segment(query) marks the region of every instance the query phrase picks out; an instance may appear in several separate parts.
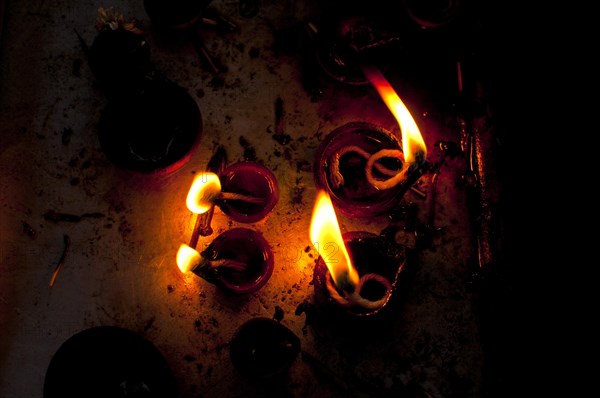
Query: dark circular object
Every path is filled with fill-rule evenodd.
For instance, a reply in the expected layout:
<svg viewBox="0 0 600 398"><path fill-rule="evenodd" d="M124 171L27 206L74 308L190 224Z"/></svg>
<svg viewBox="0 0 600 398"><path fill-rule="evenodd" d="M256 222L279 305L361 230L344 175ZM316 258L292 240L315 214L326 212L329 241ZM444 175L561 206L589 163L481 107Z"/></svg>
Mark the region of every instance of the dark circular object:
<svg viewBox="0 0 600 398"><path fill-rule="evenodd" d="M237 294L248 294L256 292L265 285L272 275L274 264L273 254L270 246L260 232L246 228L231 228L217 236L202 253L203 257L210 260L228 259L237 261L247 264L247 268L243 271L237 271L227 267L207 268L201 268L199 276L222 287L228 291Z"/></svg>
<svg viewBox="0 0 600 398"><path fill-rule="evenodd" d="M202 117L197 104L186 90L172 82L160 80L147 80L141 90L117 100L110 101L101 115L98 129L100 144L109 159L119 167L144 173L159 172L171 172L182 166L191 156L192 151L197 146L202 130Z"/></svg>
<svg viewBox="0 0 600 398"><path fill-rule="evenodd" d="M382 214L394 206L407 188L401 184L386 190L378 190L367 181L365 169L367 159L355 152L351 152L340 156L339 170L344 178L344 184L338 187L334 185L331 179L331 171L332 161L336 153L348 146L357 146L371 154L383 149L396 149L401 150L401 145L392 133L374 124L363 122L351 122L337 128L327 135L318 148L315 159L315 178L317 185L325 190L330 195L333 205L346 215L357 217L368 217ZM398 164L390 164L389 168L398 169L402 166L398 160ZM379 177L375 172L374 176Z"/></svg>
<svg viewBox="0 0 600 398"><path fill-rule="evenodd" d="M299 338L291 330L272 319L259 317L251 319L242 325L235 333L230 343L230 357L235 368L243 375L252 379L263 379L281 375L289 370L300 351L301 344Z"/></svg>
<svg viewBox="0 0 600 398"><path fill-rule="evenodd" d="M220 209L233 220L242 223L250 223L257 222L265 218L277 204L279 197L279 192L277 180L273 173L267 168L259 163L251 161L242 161L231 165L225 168L220 175L220 179L223 192L237 193L264 199L264 202L260 204L251 203L237 200L224 200L219 205Z"/></svg>
<svg viewBox="0 0 600 398"><path fill-rule="evenodd" d="M381 69L386 71L389 67L389 60L398 57L400 50L396 39L392 38L390 33L384 32L377 28L375 22L367 18L359 17L347 17L334 21L329 21L317 34L316 38L315 53L316 61L326 75L339 82L351 85L364 85L369 83L361 67L366 64L376 65Z"/></svg>
<svg viewBox="0 0 600 398"><path fill-rule="evenodd" d="M200 19L202 11L208 6L211 0L194 1L190 0L143 0L144 8L151 21L160 28L179 29L185 29L189 28L196 23Z"/></svg>
<svg viewBox="0 0 600 398"><path fill-rule="evenodd" d="M405 5L408 14L417 24L423 28L438 28L446 25L455 19L460 13L463 7L462 0L404 0Z"/></svg>
<svg viewBox="0 0 600 398"><path fill-rule="evenodd" d="M122 28L114 29L104 29L99 31L89 49L88 61L91 69L100 86L110 94L114 94L134 90L140 85L143 78L152 68L150 57L150 46L143 36Z"/></svg>
<svg viewBox="0 0 600 398"><path fill-rule="evenodd" d="M100 326L91 328L78 333L66 340L52 357L45 376L43 391L43 398L176 398L178 394L178 385L166 361L153 344L131 331L119 327L109 326Z"/></svg>

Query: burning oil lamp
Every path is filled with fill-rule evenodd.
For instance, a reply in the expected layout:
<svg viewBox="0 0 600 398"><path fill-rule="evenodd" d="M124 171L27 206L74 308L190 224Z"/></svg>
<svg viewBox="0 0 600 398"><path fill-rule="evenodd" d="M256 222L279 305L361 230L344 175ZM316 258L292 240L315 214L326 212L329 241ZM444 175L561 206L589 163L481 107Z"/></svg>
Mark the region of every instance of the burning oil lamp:
<svg viewBox="0 0 600 398"><path fill-rule="evenodd" d="M196 176L188 193L186 201L189 210L197 214L203 214L209 211L213 206L217 206L234 221L249 223L260 221L266 217L278 202L279 195L278 186L275 176L265 167L258 163L247 161L234 164L224 168L219 175L213 172L207 171Z"/></svg>
<svg viewBox="0 0 600 398"><path fill-rule="evenodd" d="M388 107L397 119L402 133L401 148L395 135L388 131L371 123L359 122L348 123L331 132L320 145L317 151L315 170L315 176L317 185L327 191L336 207L345 214L350 216L365 217L381 214L390 209L419 178L427 168L426 157L426 147L418 127L407 108L383 75L376 68L364 68L365 74L373 84Z"/></svg>
<svg viewBox="0 0 600 398"><path fill-rule="evenodd" d="M342 235L331 199L325 191L319 189L313 211L310 232L311 241L319 254L314 273L315 303L319 308L352 317L360 317L374 315L382 311L387 305L391 298L405 263L405 255L402 247L391 243L380 236L364 231L356 231Z"/></svg>
<svg viewBox="0 0 600 398"><path fill-rule="evenodd" d="M227 192L236 193L237 197L233 196L223 196L217 199L216 203L223 212L229 216L232 220L243 223L251 223L261 221L270 213L277 203L279 199L279 190L277 181L275 176L270 170L260 163L251 161L241 161L228 166L221 172L220 179L223 193ZM253 198L257 200L249 200Z"/></svg>
<svg viewBox="0 0 600 398"><path fill-rule="evenodd" d="M248 294L256 292L266 284L272 274L274 266L273 255L269 244L259 232L246 228L232 228L220 234L200 253L190 246L182 244L177 252L177 264L182 273L192 272L209 282L217 285L232 293L241 294Z"/></svg>

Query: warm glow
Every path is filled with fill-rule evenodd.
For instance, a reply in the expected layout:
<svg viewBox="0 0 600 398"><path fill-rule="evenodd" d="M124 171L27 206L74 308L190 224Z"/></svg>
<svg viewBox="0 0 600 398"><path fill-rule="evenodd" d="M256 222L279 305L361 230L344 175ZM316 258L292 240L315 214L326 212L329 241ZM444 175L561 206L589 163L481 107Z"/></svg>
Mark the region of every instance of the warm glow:
<svg viewBox="0 0 600 398"><path fill-rule="evenodd" d="M194 213L199 214L205 213L211 208L213 201L221 192L221 186L219 178L215 173L209 172L203 172L196 176L189 191L186 201L188 209Z"/></svg>
<svg viewBox="0 0 600 398"><path fill-rule="evenodd" d="M359 276L356 270L352 265L348 252L345 246L334 209L329 195L324 190L319 190L314 207L310 228L310 239L328 268L336 287L346 290L352 290L359 284Z"/></svg>
<svg viewBox="0 0 600 398"><path fill-rule="evenodd" d="M182 273L186 273L192 270L200 263L201 257L199 253L196 250L185 244L181 244L177 254L176 261L178 266Z"/></svg>
<svg viewBox="0 0 600 398"><path fill-rule="evenodd" d="M402 148L406 164L411 164L418 162L420 163L424 161L426 156L426 146L424 140L416 123L406 106L390 84L379 70L373 67L365 67L364 72L366 76L376 89L398 122L402 133Z"/></svg>

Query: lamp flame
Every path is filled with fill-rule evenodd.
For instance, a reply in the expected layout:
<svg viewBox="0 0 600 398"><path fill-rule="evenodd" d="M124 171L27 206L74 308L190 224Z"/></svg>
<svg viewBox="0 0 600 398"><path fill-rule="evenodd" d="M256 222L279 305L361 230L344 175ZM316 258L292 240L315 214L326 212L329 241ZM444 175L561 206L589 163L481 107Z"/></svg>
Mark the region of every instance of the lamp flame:
<svg viewBox="0 0 600 398"><path fill-rule="evenodd" d="M404 103L387 80L379 70L374 67L364 67L363 71L368 79L378 92L383 100L398 122L402 135L402 146L405 162L409 164L425 162L426 153L426 145L418 127L415 121Z"/></svg>
<svg viewBox="0 0 600 398"><path fill-rule="evenodd" d="M325 191L319 190L317 194L312 216L310 228L310 237L312 242L328 269L336 286L341 289L351 291L358 285L360 279L358 273L352 264L347 250L345 246L333 205L329 196Z"/></svg>
<svg viewBox="0 0 600 398"><path fill-rule="evenodd" d="M221 191L221 185L220 180L217 174L210 172L202 172L195 177L187 196L186 203L189 210L197 214L202 214L208 211L212 207L214 199L220 195Z"/></svg>
<svg viewBox="0 0 600 398"><path fill-rule="evenodd" d="M181 244L179 249L177 253L176 260L178 266L181 272L185 274L192 270L199 264L201 260L201 256L196 250L185 244Z"/></svg>

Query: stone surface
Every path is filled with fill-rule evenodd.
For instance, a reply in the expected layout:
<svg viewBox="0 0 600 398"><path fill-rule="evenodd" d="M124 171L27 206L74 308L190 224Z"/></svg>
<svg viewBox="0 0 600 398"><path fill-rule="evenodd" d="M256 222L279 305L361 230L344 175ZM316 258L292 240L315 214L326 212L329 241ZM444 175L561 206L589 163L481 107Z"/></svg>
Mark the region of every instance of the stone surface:
<svg viewBox="0 0 600 398"><path fill-rule="evenodd" d="M312 273L317 255L307 234L316 190L313 173L314 154L324 135L349 121L367 121L399 133L395 119L370 85L347 85L318 74L323 93L315 102L302 83L304 56L294 40L302 41L305 20L319 15L317 1L261 2L258 15L246 19L239 14L238 1L213 1L210 6L238 26L238 31L221 33L206 27L201 30L205 47L227 70L216 75L203 65L188 38L166 38L154 29L140 1L115 2L115 11L138 20L146 35L155 68L194 96L203 117L203 130L199 146L187 163L173 173L148 175L119 170L106 158L97 140L97 122L108 100L94 80L76 32L89 44L96 34L94 23L101 1L22 1L6 1L0 76L0 219L0 397L41 397L46 368L59 346L73 334L92 326L115 325L137 332L159 348L175 373L183 397L260 397L272 395L301 397L378 396L457 397L482 396L484 357L474 294L467 286L473 271L473 235L465 188L460 181L466 167L464 156L446 157L433 194L433 171L424 175L416 185L425 197L408 190L400 203L414 209L416 224L433 226L430 244L419 245L405 218L383 216L363 221L338 214L342 230L393 231L394 240L412 251L410 281L402 293L397 315L373 335L364 337L324 330L296 312L297 306L313 300ZM195 220L184 204L194 174L203 170L217 145L225 146L230 164L251 157L267 166L277 177L280 193L279 203L265 220L245 226L231 221L217 208L213 220L214 235L200 239L198 247L209 244L216 234L237 225L259 230L274 249L275 269L267 285L249 297L230 297L194 274L182 275L174 262L179 243L188 242ZM302 353L283 380L266 383L243 379L230 364L228 344L236 329L250 318L275 316L301 339ZM445 87L432 91L437 75L428 86L389 70L389 79L416 119L427 144L431 163L439 165L443 155L437 142L461 143ZM275 104L278 97L283 103L283 131L292 138L284 145L271 137L276 131ZM52 222L43 217L49 211L78 215L99 213L76 222ZM69 235L72 243L53 287L48 284L63 250L63 235Z"/></svg>

